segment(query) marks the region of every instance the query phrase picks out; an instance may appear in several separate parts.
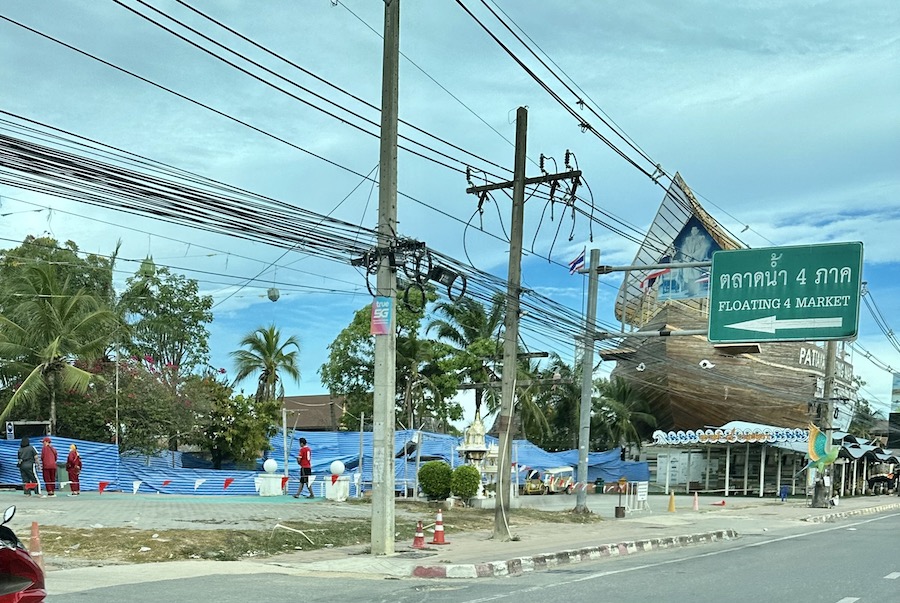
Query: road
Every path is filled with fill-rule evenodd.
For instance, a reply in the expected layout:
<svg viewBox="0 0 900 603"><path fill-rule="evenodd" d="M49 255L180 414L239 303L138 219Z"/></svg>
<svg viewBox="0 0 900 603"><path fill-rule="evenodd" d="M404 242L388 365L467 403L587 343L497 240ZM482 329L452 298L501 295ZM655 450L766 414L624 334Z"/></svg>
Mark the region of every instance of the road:
<svg viewBox="0 0 900 603"><path fill-rule="evenodd" d="M331 603L336 601L470 603L564 600L619 603L671 602L716 603L727 601L813 603L889 603L900 600L900 556L896 555L900 536L900 513L887 513L864 519L843 521L833 524L803 526L793 533L771 537L763 532L734 541L693 548L681 548L569 566L514 578L488 578L468 580L365 579L348 576L320 576L275 574L219 575L166 580L161 574L158 581L89 590L48 597L48 603L98 603L102 602L139 603L206 600L221 603L243 603L247 601L290 598L308 603Z"/></svg>

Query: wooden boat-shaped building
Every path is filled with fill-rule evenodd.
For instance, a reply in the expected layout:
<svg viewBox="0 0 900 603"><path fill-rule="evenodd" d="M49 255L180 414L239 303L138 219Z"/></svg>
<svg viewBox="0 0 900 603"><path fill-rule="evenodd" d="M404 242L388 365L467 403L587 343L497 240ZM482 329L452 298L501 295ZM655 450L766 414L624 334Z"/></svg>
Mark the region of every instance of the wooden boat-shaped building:
<svg viewBox="0 0 900 603"><path fill-rule="evenodd" d="M743 345L712 345L704 335L653 337L626 337L613 344L601 345L601 358L617 362L611 376L623 378L649 402L661 430L691 430L738 421L793 428L804 427L825 409L823 397L825 365L825 345L816 342L754 343ZM650 332L707 329L709 268L635 270L626 273L617 297L615 312L624 330ZM742 245L713 219L699 204L677 173L632 264L636 266L709 260L715 250L741 249ZM834 397L836 401L835 429L848 429L856 396L852 367L843 345L839 343L835 375Z"/></svg>

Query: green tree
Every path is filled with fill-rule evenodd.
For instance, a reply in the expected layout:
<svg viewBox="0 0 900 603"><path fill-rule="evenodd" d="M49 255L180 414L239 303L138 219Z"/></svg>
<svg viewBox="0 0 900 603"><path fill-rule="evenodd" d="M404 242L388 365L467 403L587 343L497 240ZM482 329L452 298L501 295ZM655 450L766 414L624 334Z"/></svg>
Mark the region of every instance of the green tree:
<svg viewBox="0 0 900 603"><path fill-rule="evenodd" d="M449 405L445 402L454 396L458 387L458 381L448 367L452 363L451 356L452 350L447 346L435 341L419 338L414 332L397 340L398 390L403 390L403 403L405 428L412 429L424 427L435 432L446 432L449 426L448 421L458 420L462 418L462 408L457 404Z"/></svg>
<svg viewBox="0 0 900 603"><path fill-rule="evenodd" d="M595 389L599 395L593 402L593 413L606 436L609 447L614 447L632 444L640 448L643 433L656 426L656 418L648 412L648 403L645 397L620 376L609 380L599 380L595 382Z"/></svg>
<svg viewBox="0 0 900 603"><path fill-rule="evenodd" d="M524 437L532 441L539 441L550 433L550 425L541 400L541 394L552 382L542 377L538 361L533 361L525 358L518 361L518 370L517 381L521 383L525 382L530 383L526 386L517 388L515 396L515 412Z"/></svg>
<svg viewBox="0 0 900 603"><path fill-rule="evenodd" d="M449 430L449 421L461 419L462 409L458 403L450 401L458 386L448 348L436 342L418 337L424 314L424 305L420 299L411 299L409 305L403 303L397 304L396 377L395 409L398 425L411 420L417 425L427 423L436 429ZM347 412L343 420L348 427L358 427L350 422L364 414L371 417L373 412L374 362L375 336L371 335L371 304L356 312L350 323L329 346L329 359L319 369L322 381L332 395L345 397ZM425 291L429 300L435 296L432 291Z"/></svg>
<svg viewBox="0 0 900 603"><path fill-rule="evenodd" d="M56 433L57 412L56 404L59 391L85 392L91 379L91 373L73 365L76 359L91 361L100 357L105 349L111 333L118 327L116 314L83 289L74 289L69 278L60 283L52 266L44 263L36 263L24 267L20 275L8 282L6 292L10 297L20 300L16 305L9 305L9 314L0 316L0 357L4 363L3 372L7 375L20 375L22 380L0 415L0 421L5 420L20 402L34 402L45 398L49 404L49 415L52 433Z"/></svg>
<svg viewBox="0 0 900 603"><path fill-rule="evenodd" d="M36 237L29 234L18 248L0 251L0 281L7 282L19 276L24 268L37 264L43 264L51 267L58 282L69 282L69 286L76 290L83 289L109 308L114 307L116 297L113 285L112 272L119 248L119 244L108 257L82 253L76 243L70 240L62 243L51 237ZM0 315L9 312L9 307L0 300ZM17 303L15 299L9 299L13 304Z"/></svg>
<svg viewBox="0 0 900 603"><path fill-rule="evenodd" d="M465 297L453 302L442 302L435 305L434 311L438 318L433 319L426 328L427 333L434 331L438 339L448 342L456 351L455 367L460 382L476 385L474 389L476 413L479 413L485 397L498 398L499 390L481 385L496 380L496 374L489 366L501 357L502 350L500 340L500 334L505 314L505 294L497 293L488 309L474 298Z"/></svg>
<svg viewBox="0 0 900 603"><path fill-rule="evenodd" d="M538 404L544 408L548 423L548 429L545 437L536 439L535 443L548 450L568 450L578 447L581 391L581 365L571 366L556 354L551 354L548 365L541 373L542 380L549 385L542 388L538 395ZM592 431L592 440L595 435Z"/></svg>
<svg viewBox="0 0 900 603"><path fill-rule="evenodd" d="M197 281L180 275L172 274L169 268L157 268L151 258L146 258L137 273L126 281L126 289L118 302L130 326L130 335L124 343L127 353L138 358L150 358L156 365L177 367L179 376L184 377L195 369L207 366L209 353L208 343L209 333L206 325L212 321L212 297L200 295ZM178 385L173 383L173 389Z"/></svg>
<svg viewBox="0 0 900 603"><path fill-rule="evenodd" d="M371 417L373 406L374 366L374 337L370 333L371 304L355 312L350 324L342 330L328 346L329 358L319 369L321 380L332 396L342 396L345 400L346 415L344 421L349 417L358 418L364 413Z"/></svg>
<svg viewBox="0 0 900 603"><path fill-rule="evenodd" d="M221 469L223 460L230 459L241 462L248 462L258 458L261 451L268 447L268 438L273 435L277 424L280 407L279 400L272 398L259 400L241 395L235 396L231 387L215 374L211 373L206 375L190 375L184 385L183 395L188 406L194 409L195 423L198 427L190 442L209 452L214 468Z"/></svg>
<svg viewBox="0 0 900 603"><path fill-rule="evenodd" d="M170 384L177 381L174 367L160 367L144 359L124 358L118 364L118 371L115 362L97 362L84 368L95 375L84 393L70 392L61 401L59 433L74 438L95 441L115 442L117 425L120 452L133 451L151 455L165 449L181 434L191 435L195 425L189 401L181 400Z"/></svg>
<svg viewBox="0 0 900 603"><path fill-rule="evenodd" d="M273 324L266 328L260 327L248 334L241 340L240 345L247 348L230 352L235 362L236 375L234 381L235 385L250 376L258 373L257 387L254 399L259 402L267 400L281 400L285 396L281 373L298 382L300 378L299 362L300 346L298 339L292 335L282 342L280 330Z"/></svg>

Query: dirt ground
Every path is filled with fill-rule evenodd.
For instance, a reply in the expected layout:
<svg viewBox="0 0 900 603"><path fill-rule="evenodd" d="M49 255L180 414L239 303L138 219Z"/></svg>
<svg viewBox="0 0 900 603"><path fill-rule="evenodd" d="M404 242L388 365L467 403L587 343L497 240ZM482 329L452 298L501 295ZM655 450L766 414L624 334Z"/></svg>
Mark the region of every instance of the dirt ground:
<svg viewBox="0 0 900 603"><path fill-rule="evenodd" d="M159 562L192 559L201 559L231 561L245 558L274 556L286 552L369 544L371 524L369 519L319 518L309 522L286 521L269 530L231 529L224 524L218 529L174 529L150 531L125 528L97 527L72 528L49 525L40 526L40 536L43 554L48 563L56 567ZM443 523L447 529L455 531L491 530L494 520L494 510L455 507L443 512ZM520 509L513 519L517 528L533 523L593 523L601 521L600 516ZM398 511L420 512L433 517L435 506L431 503L402 502L397 504ZM396 537L398 542L413 541L416 526L397 522ZM30 538L23 538L27 546Z"/></svg>

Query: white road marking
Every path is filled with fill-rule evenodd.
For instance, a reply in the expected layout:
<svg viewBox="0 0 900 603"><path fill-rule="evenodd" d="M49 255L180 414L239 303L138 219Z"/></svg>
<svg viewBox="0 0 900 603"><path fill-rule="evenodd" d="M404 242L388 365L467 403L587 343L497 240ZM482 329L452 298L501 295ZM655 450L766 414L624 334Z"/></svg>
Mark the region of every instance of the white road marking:
<svg viewBox="0 0 900 603"><path fill-rule="evenodd" d="M892 580L900 578L900 572L893 572L884 577L886 578L884 579L888 579Z"/></svg>
<svg viewBox="0 0 900 603"><path fill-rule="evenodd" d="M695 559L709 557L794 539L839 530L845 530L847 526L836 526L813 531L781 537L765 541L755 542L733 548L703 553L694 556L615 570L606 571L568 580L555 582L552 584L529 587L525 589L517 589L504 593L469 600L461 603L482 603L520 596L523 593L530 593L548 589L556 590L568 584L572 584L619 574L690 561ZM850 525L856 526L899 516L897 513L860 521ZM852 603L859 600L859 598L845 598L837 603Z"/></svg>

